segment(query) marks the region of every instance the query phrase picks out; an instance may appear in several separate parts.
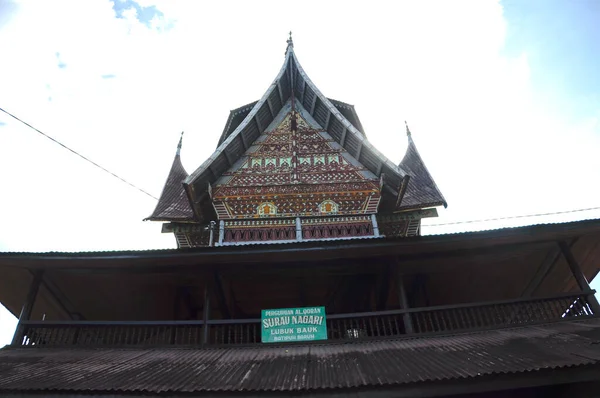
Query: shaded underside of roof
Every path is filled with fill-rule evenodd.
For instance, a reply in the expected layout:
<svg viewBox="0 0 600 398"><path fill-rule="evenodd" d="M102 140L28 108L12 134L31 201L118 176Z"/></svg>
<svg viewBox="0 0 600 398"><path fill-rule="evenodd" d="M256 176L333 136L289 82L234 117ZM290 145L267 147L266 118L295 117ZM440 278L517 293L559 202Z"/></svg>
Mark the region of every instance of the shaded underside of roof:
<svg viewBox="0 0 600 398"><path fill-rule="evenodd" d="M516 299L529 290L532 297L543 297L580 290L564 257L560 255L556 241L561 240L571 244L571 250L587 279L592 280L598 271L600 255L600 221L595 220L573 223L542 225L473 233L364 241L300 242L295 244L138 251L71 253L0 253L0 301L13 315L18 316L33 278L31 270L45 270L44 279L50 288L41 287L31 319L65 320L52 292L58 292L63 301L74 304L68 310L90 320L150 320L173 319L172 293L175 286L203 286L218 271L222 282L235 291L238 302L250 302L275 285L279 291L277 302L260 308L296 307L298 281L304 278L315 288L306 294L307 302L320 302L346 278L339 275L370 277L383 272L383 266L392 258L398 259L399 270L409 278L413 275L428 274L428 295L431 306ZM539 275L545 275L536 288L529 289ZM391 286L389 298L396 297Z"/></svg>
<svg viewBox="0 0 600 398"><path fill-rule="evenodd" d="M250 103L230 111L227 121L218 143L217 147L237 128L256 104L259 101L254 101Z"/></svg>
<svg viewBox="0 0 600 398"><path fill-rule="evenodd" d="M354 105L348 104L341 101L336 100L329 98L329 100L342 114L355 128L365 136L366 136L364 129L356 111Z"/></svg>
<svg viewBox="0 0 600 398"><path fill-rule="evenodd" d="M406 190L399 208L403 210L443 205L446 207L447 203L426 167L414 143L413 139L409 136L409 144L405 155L400 164L400 168L404 170L410 178Z"/></svg>
<svg viewBox="0 0 600 398"><path fill-rule="evenodd" d="M484 231L466 232L372 241L362 240L350 241L306 241L274 246L256 244L240 247L203 247L187 249L164 249L76 252L0 252L0 266L37 268L43 263L93 261L101 265L108 260L138 261L148 259L151 263L172 258L179 263L186 257L197 263L202 256L210 257L206 261L216 261L217 257L227 256L226 260L218 263L235 262L239 256L247 256L253 253L264 254L272 254L265 260L270 260L273 253L280 253L282 257L292 253L295 257L301 252L315 250L322 254L325 248L335 256L340 256L337 249L350 256L355 256L357 251L368 256L373 252L392 253L396 255L432 254L448 251L453 252L468 249L474 250L486 248L574 239L593 238L593 243L600 233L600 219L585 220L561 223L550 223L497 229ZM600 246L594 242L592 246Z"/></svg>
<svg viewBox="0 0 600 398"><path fill-rule="evenodd" d="M181 162L179 153L175 157L161 195L154 211L146 220L157 221L185 221L194 219L193 212L183 186L183 182L188 175Z"/></svg>
<svg viewBox="0 0 600 398"><path fill-rule="evenodd" d="M476 380L486 376L595 365L600 361L600 322L596 319L588 321L564 322L535 326L442 336L358 342L354 343L273 346L263 345L242 347L203 349L198 347L141 349L127 348L84 349L78 348L9 348L0 351L0 391L9 392L40 391L73 392L143 392L148 393L183 392L264 392L271 391L290 392L313 391L325 389L372 388L384 386L412 385L449 380Z"/></svg>
<svg viewBox="0 0 600 398"><path fill-rule="evenodd" d="M230 111L229 115L222 134L218 142L218 146L237 128L256 104L259 101L255 101ZM343 116L351 122L354 127L364 135L365 133L362 125L353 105L349 104L329 98L329 101L341 112Z"/></svg>

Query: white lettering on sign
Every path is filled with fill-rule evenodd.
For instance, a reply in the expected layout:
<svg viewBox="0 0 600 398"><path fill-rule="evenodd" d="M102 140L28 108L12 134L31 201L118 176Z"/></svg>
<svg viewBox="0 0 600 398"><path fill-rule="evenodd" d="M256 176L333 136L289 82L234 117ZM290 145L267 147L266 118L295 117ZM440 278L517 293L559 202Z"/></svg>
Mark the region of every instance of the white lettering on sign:
<svg viewBox="0 0 600 398"><path fill-rule="evenodd" d="M263 319L263 326L266 330L274 327L285 326L292 324L293 325L303 324L314 325L323 325L324 318L323 316L307 315L297 316L295 315L290 317L288 316L284 316L273 318Z"/></svg>

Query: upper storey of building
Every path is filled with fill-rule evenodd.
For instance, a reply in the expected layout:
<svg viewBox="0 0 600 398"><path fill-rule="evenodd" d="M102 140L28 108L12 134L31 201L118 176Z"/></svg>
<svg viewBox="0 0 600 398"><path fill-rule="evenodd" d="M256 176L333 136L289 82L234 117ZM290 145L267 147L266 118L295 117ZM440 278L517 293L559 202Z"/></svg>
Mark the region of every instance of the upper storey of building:
<svg viewBox="0 0 600 398"><path fill-rule="evenodd" d="M380 219L388 233L404 235L418 234L418 225L410 227L410 221L425 216L406 213L447 204L425 166L407 129L409 144L405 157L399 165L395 165L369 142L353 106L326 98L312 82L299 64L290 38L281 70L260 100L231 111L217 148L211 156L189 176L182 167L178 150L159 202L149 220L171 222L164 231L180 233L179 246L195 246L215 243L300 240L329 238L376 237L383 235L376 217L391 216ZM198 224L207 226L214 221L221 223L211 234L203 233L212 227L199 228ZM192 238L193 234L205 236L210 242Z"/></svg>

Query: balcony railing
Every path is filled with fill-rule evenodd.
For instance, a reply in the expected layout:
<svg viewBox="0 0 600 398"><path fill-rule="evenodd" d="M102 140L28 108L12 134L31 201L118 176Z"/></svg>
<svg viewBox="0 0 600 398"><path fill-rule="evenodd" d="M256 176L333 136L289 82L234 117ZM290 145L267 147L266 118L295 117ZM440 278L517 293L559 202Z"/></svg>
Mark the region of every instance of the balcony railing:
<svg viewBox="0 0 600 398"><path fill-rule="evenodd" d="M430 307L388 311L331 315L327 316L328 340L333 341L393 337L413 334L446 333L477 329L489 329L596 316L591 309L588 298L593 292L566 294L545 298L523 299L461 305ZM253 344L261 342L261 330L260 319L233 320L209 320L205 325L203 321L161 321L139 322L83 321L50 322L46 321L36 321L22 322L19 331L18 346L164 346Z"/></svg>

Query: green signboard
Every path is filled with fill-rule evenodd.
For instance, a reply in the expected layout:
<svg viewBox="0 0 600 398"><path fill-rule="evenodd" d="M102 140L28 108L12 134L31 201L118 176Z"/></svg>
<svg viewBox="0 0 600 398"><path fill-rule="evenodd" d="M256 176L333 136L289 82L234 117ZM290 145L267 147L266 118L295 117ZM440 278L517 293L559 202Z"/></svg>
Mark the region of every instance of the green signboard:
<svg viewBox="0 0 600 398"><path fill-rule="evenodd" d="M262 341L264 343L307 341L322 340L327 340L327 333L325 307L306 307L304 308L276 309L262 310L261 319Z"/></svg>

